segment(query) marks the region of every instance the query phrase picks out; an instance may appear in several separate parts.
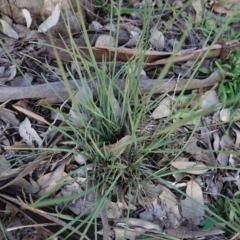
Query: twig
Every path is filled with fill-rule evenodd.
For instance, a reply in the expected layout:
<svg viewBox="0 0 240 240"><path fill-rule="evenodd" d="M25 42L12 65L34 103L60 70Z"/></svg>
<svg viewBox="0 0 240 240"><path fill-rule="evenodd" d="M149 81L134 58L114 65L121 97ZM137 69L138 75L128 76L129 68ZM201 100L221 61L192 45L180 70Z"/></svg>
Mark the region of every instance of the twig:
<svg viewBox="0 0 240 240"><path fill-rule="evenodd" d="M42 84L37 85L22 87L0 87L0 102L6 102L10 96L12 100L27 99L43 99L39 105L41 105L44 103L48 103L50 104L63 102L69 97L67 91L63 82L56 82L52 83ZM154 93L161 93L175 91L173 90L180 91L187 85L188 79L179 79L181 80L173 79L170 81L167 79L163 79L156 87ZM205 87L209 87L223 80L219 71L215 71L207 78L202 80L198 79L192 79L186 88L186 90L201 88ZM147 94L152 88L155 84L157 80L144 79L139 81L139 89L142 94ZM73 91L77 90L81 83L80 79L77 81L69 81L70 86ZM124 90L126 81L124 79L120 79L115 82L119 89L123 90ZM94 88L93 84L89 83L89 87L92 89L94 97L97 98L97 92ZM113 92L117 95L118 91L116 87Z"/></svg>

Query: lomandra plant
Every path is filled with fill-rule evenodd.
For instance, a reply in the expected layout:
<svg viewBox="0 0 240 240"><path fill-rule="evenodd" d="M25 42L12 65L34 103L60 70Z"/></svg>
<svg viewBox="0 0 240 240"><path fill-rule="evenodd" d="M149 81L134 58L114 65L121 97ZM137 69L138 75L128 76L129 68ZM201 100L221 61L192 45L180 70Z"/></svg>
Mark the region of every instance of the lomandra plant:
<svg viewBox="0 0 240 240"><path fill-rule="evenodd" d="M170 93L170 91L159 97L153 98L153 94L159 84L167 74L177 53L181 48L188 34L188 28L180 39L168 62L161 71L152 88L143 95L139 88L140 79L144 79L143 72L145 61L145 54L149 47L146 41L148 37L153 9L150 4L145 4L141 12L143 20L142 32L135 48L135 55L124 64L119 65L117 61L117 48L111 62L103 56L102 62L96 61L82 16L79 17L83 34L89 53L88 57L76 46L69 27L69 20L65 18L66 28L70 37L70 46L61 39L66 48L62 49L54 45L53 36L48 36L52 45L47 45L53 49L61 76L69 95L69 106L65 102L59 110L51 106L45 106L59 115L63 125L58 126L54 124L50 125L51 129L60 132L63 137L62 142L51 148L40 149L49 152L62 152L74 157L78 165L57 181L56 187L46 192L35 201L27 206L38 208L58 204L61 210L57 209L57 217L62 218L67 218L70 222L54 235L57 235L73 226L75 230L82 229L82 240L93 223L95 228L94 238L98 239L96 230L98 225L97 218L102 217L103 221L104 208L108 200L122 201L122 192L125 188L130 197L125 216L128 218L132 212L132 204L139 202L143 199L146 191L143 186L149 181L160 182L187 198L189 197L177 188L171 185L166 181L172 174L180 171L171 170L169 163L160 169L155 162L165 154L171 154L173 160L183 152L190 139L199 128L199 121L197 125L188 130L180 128L195 119L200 119L207 114L216 110L219 106L204 110L192 110L191 114L178 120L173 123L173 112L177 110L180 98L184 94L185 88L177 95L172 105L173 109L164 121L158 122L159 126L152 129L146 127L154 124L149 116L162 99ZM62 210L82 198L82 211L78 212L76 217L70 217ZM59 194L61 187L79 181L79 177L84 179L74 194L69 195ZM116 10L111 1L110 10L110 15L116 14L117 29L115 35L119 37L121 14L121 3ZM59 56L59 50L66 52L71 57L75 72L74 74ZM183 10L190 4L189 0L180 10L173 9L175 16L173 20L180 16ZM72 91L67 75L71 77L77 86L77 91ZM189 83L205 58L199 59L195 70L189 78ZM220 31L212 43L216 42L222 31ZM230 227L236 231L237 227L229 223ZM203 206L199 206L216 215L213 211L209 210ZM66 237L70 237L74 232L71 228L71 233ZM133 191L136 196L130 196ZM219 221L224 220L216 216Z"/></svg>

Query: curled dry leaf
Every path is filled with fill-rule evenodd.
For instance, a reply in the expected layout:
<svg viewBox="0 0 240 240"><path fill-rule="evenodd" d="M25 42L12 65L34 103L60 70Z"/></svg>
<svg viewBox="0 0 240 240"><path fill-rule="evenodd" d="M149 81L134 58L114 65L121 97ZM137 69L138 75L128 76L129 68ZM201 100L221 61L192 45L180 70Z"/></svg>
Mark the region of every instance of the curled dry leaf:
<svg viewBox="0 0 240 240"><path fill-rule="evenodd" d="M164 41L165 39L163 33L161 31L153 30L151 36L149 40L152 47L159 51L162 51L164 47Z"/></svg>
<svg viewBox="0 0 240 240"><path fill-rule="evenodd" d="M180 170L184 170L185 173L195 174L197 175L202 174L208 171L207 166L205 164L201 163L192 162L180 161L174 161L176 162L172 162L171 165L172 166L176 169Z"/></svg>
<svg viewBox="0 0 240 240"><path fill-rule="evenodd" d="M28 118L26 117L24 121L20 123L19 128L19 133L23 140L23 141L27 143L27 145L31 147L35 141L39 147L42 144L42 140L37 133L31 126L31 124Z"/></svg>
<svg viewBox="0 0 240 240"><path fill-rule="evenodd" d="M95 42L95 47L115 47L116 45L116 39L113 37L109 35L100 35L97 39L96 44Z"/></svg>
<svg viewBox="0 0 240 240"><path fill-rule="evenodd" d="M32 18L30 12L26 9L22 9L22 12L25 18L27 24L27 28L30 28L32 22Z"/></svg>
<svg viewBox="0 0 240 240"><path fill-rule="evenodd" d="M170 98L168 97L164 98L160 103L159 106L155 109L151 115L152 118L155 119L160 119L164 117L166 117L170 114L171 110L171 104L172 102Z"/></svg>
<svg viewBox="0 0 240 240"><path fill-rule="evenodd" d="M55 7L52 13L38 28L38 32L45 32L49 29L57 24L59 20L61 11L59 2Z"/></svg>
<svg viewBox="0 0 240 240"><path fill-rule="evenodd" d="M0 22L2 26L1 29L2 32L9 37L11 37L15 39L18 39L19 37L16 31L14 30L13 29L7 22L1 19L0 18Z"/></svg>
<svg viewBox="0 0 240 240"><path fill-rule="evenodd" d="M203 217L205 213L203 208L204 204L204 201L202 192L201 188L198 184L197 182L192 179L188 182L186 193L190 198L187 197L187 198L181 201L182 213L183 217L187 218L188 220L192 221L193 224L197 225L200 223L202 215Z"/></svg>

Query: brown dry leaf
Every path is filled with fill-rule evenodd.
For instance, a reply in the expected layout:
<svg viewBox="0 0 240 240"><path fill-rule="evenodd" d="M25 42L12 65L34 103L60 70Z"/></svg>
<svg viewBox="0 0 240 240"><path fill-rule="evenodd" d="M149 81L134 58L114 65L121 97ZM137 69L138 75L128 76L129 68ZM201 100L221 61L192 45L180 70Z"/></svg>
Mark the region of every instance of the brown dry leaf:
<svg viewBox="0 0 240 240"><path fill-rule="evenodd" d="M158 198L160 194L164 191L165 187L163 185L159 184L155 185L150 182L142 182L140 187L142 188L142 189L145 193L147 197L156 198Z"/></svg>
<svg viewBox="0 0 240 240"><path fill-rule="evenodd" d="M165 217L166 217L166 211L165 207L163 208L158 200L153 198L149 199L150 198L145 198L143 203L140 204L146 208L146 209L144 212L140 213L140 219L146 220L152 222L156 220L157 219L161 219Z"/></svg>
<svg viewBox="0 0 240 240"><path fill-rule="evenodd" d="M3 33L9 37L11 37L15 39L18 39L19 37L16 31L5 21L1 19L0 20L1 25L0 29Z"/></svg>
<svg viewBox="0 0 240 240"><path fill-rule="evenodd" d="M113 228L113 229L115 233L115 240L122 240L124 239L135 240L137 236L138 237L145 233L146 230L139 228L137 230L131 229L126 229L128 230L121 228Z"/></svg>
<svg viewBox="0 0 240 240"><path fill-rule="evenodd" d="M165 39L163 33L160 31L154 30L153 28L151 36L149 40L150 43L152 47L158 51L162 51L164 47Z"/></svg>
<svg viewBox="0 0 240 240"><path fill-rule="evenodd" d="M201 163L192 162L180 161L174 161L176 162L172 162L171 165L172 166L176 169L180 170L184 170L185 173L195 174L197 175L202 174L208 171L207 166L205 164Z"/></svg>
<svg viewBox="0 0 240 240"><path fill-rule="evenodd" d="M74 160L80 165L81 165L85 164L87 160L85 156L81 154L77 154L75 155L74 156Z"/></svg>
<svg viewBox="0 0 240 240"><path fill-rule="evenodd" d="M227 9L225 3L223 4L215 4L212 6L212 10L216 12L217 13L221 14L225 14L227 17L232 16L238 16L240 15L240 11L236 11L233 9ZM225 2L228 3L228 1Z"/></svg>
<svg viewBox="0 0 240 240"><path fill-rule="evenodd" d="M4 189L6 187L11 185L15 182L27 175L31 172L35 170L38 166L40 162L41 161L48 156L47 153L43 153L39 155L35 160L35 161L30 164L22 170L23 169L21 169L19 174L11 181L4 185L5 186L0 187L0 189Z"/></svg>
<svg viewBox="0 0 240 240"><path fill-rule="evenodd" d="M178 239L183 239L181 238L188 239L194 239L201 238L206 236L219 235L224 233L225 232L216 228L214 228L208 231L198 230L194 230L190 227L188 227L180 226L180 227L172 229L166 229L165 232L168 236L170 236L174 237Z"/></svg>
<svg viewBox="0 0 240 240"><path fill-rule="evenodd" d="M6 70L2 76L1 75L0 82L1 84L5 84L7 81L11 81L16 75L17 74L17 70L15 65L13 65L9 67L7 71Z"/></svg>
<svg viewBox="0 0 240 240"><path fill-rule="evenodd" d="M122 138L114 144L111 144L105 147L107 148L112 152L114 156L116 156L121 155L124 151L126 149L127 145L126 143L130 140L131 136L128 135Z"/></svg>
<svg viewBox="0 0 240 240"><path fill-rule="evenodd" d="M45 118L37 114L36 114L29 110L24 106L25 107L19 106L15 104L16 105L12 105L14 108L28 116L29 116L37 120L38 121L42 122L48 125L50 124L49 122L45 120Z"/></svg>
<svg viewBox="0 0 240 240"><path fill-rule="evenodd" d="M215 150L219 150L220 144L220 140L219 133L218 132L214 132L213 135L213 140L214 138L213 145L213 149Z"/></svg>
<svg viewBox="0 0 240 240"><path fill-rule="evenodd" d="M165 97L160 103L158 107L155 109L151 115L152 118L155 119L160 119L166 117L170 114L171 110L171 107L172 101L169 97Z"/></svg>
<svg viewBox="0 0 240 240"><path fill-rule="evenodd" d="M174 228L178 226L180 222L181 218L181 216L179 212L179 208L178 203L175 196L169 189L165 188L165 189L159 197L161 201L161 205L164 210L165 208L166 213L166 217L167 217L170 223L170 227L172 227Z"/></svg>
<svg viewBox="0 0 240 240"><path fill-rule="evenodd" d="M56 188L59 184L59 188L61 186L61 182L55 183L58 181L66 175L68 175L64 172L65 164L61 164L56 170L50 173L44 175L37 180L37 182L39 186L42 190L38 192L38 196L41 196L50 191L54 188ZM67 177L69 178L65 178L61 181L66 181L71 179L71 177Z"/></svg>
<svg viewBox="0 0 240 240"><path fill-rule="evenodd" d="M20 189L24 188L24 192L28 193L33 194L37 193L40 189L39 185L31 178L29 178L30 182L23 178L20 178L20 179L11 185L14 186L15 186L19 188Z"/></svg>
<svg viewBox="0 0 240 240"><path fill-rule="evenodd" d="M120 211L120 209L117 204L108 200L107 199L105 206L105 208L108 220L109 219L119 219L122 215L122 211Z"/></svg>
<svg viewBox="0 0 240 240"><path fill-rule="evenodd" d="M18 86L31 86L31 84L33 80L33 75L29 74L30 73L25 73L24 76L18 76L13 79L10 83L12 84L10 85L15 87Z"/></svg>
<svg viewBox="0 0 240 240"><path fill-rule="evenodd" d="M18 149L24 148L28 148L28 145L24 143L20 142L14 142L14 144L10 146L6 146L5 149L7 150L16 149L20 148Z"/></svg>
<svg viewBox="0 0 240 240"><path fill-rule="evenodd" d="M151 231L151 230L161 232L162 230L162 228L157 224L144 220L136 218L122 218L120 219L114 220L115 225L118 226L124 227L126 226L130 228L141 228L146 230Z"/></svg>
<svg viewBox="0 0 240 240"><path fill-rule="evenodd" d="M181 201L182 213L183 217L187 218L189 220L195 225L199 225L205 213L203 208L204 204L204 201L202 192L201 188L197 183L197 182L192 179L187 184L186 194L191 197L191 199L187 197L186 199Z"/></svg>
<svg viewBox="0 0 240 240"><path fill-rule="evenodd" d="M211 90L207 91L201 98L200 101L202 101L201 103L201 107L202 109L206 109L211 107L220 103L217 93L215 90Z"/></svg>
<svg viewBox="0 0 240 240"><path fill-rule="evenodd" d="M0 155L0 173L1 171L0 179L1 177L4 172L5 171L9 170L11 167L10 161L9 163L5 158L4 155Z"/></svg>
<svg viewBox="0 0 240 240"><path fill-rule="evenodd" d="M30 28L32 22L32 18L30 13L27 9L23 9L21 10L25 18L27 24L27 28Z"/></svg>
<svg viewBox="0 0 240 240"><path fill-rule="evenodd" d="M20 123L18 119L16 118L16 114L10 110L3 108L5 109L0 109L0 118L6 123L12 124L10 125L17 128L18 128Z"/></svg>
<svg viewBox="0 0 240 240"><path fill-rule="evenodd" d="M236 136L235 141L235 145L238 147L240 143L240 132L238 128L233 126L232 125L232 130L235 132Z"/></svg>
<svg viewBox="0 0 240 240"><path fill-rule="evenodd" d="M229 108L225 108L221 110L220 113L220 120L224 122L226 122L230 120L231 113Z"/></svg>
<svg viewBox="0 0 240 240"><path fill-rule="evenodd" d="M109 35L100 35L97 39L96 44L95 42L95 47L115 47L116 45L116 39L113 37Z"/></svg>
<svg viewBox="0 0 240 240"><path fill-rule="evenodd" d="M59 20L61 11L60 5L61 4L57 3L54 9L51 14L38 28L38 32L45 32L49 29L57 24Z"/></svg>
<svg viewBox="0 0 240 240"><path fill-rule="evenodd" d="M92 23L88 26L88 30L90 30L99 31L103 26L97 21L92 21Z"/></svg>
<svg viewBox="0 0 240 240"><path fill-rule="evenodd" d="M32 147L34 144L35 141L39 147L41 146L43 141L42 140L36 131L31 127L31 123L28 118L24 118L26 119L20 123L19 128L19 133L23 140L29 147Z"/></svg>
<svg viewBox="0 0 240 240"><path fill-rule="evenodd" d="M192 5L196 13L195 20L197 22L201 22L202 19L203 9L202 1L200 0L196 0L192 2Z"/></svg>

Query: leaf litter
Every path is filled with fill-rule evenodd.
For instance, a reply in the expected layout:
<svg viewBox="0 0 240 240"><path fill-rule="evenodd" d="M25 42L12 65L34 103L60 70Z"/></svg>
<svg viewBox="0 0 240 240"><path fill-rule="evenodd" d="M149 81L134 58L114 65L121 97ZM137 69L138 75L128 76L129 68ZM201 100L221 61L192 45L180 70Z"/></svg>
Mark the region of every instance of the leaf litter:
<svg viewBox="0 0 240 240"><path fill-rule="evenodd" d="M176 54L161 86L168 90L168 95L157 97L166 91L157 87L154 97L157 102L146 115L136 132L136 137L153 136L161 127L188 117L210 107L215 107L214 112L196 121L188 121L170 136L176 140L160 147L162 151L147 154L141 149L145 155L140 165L141 168L154 174L164 169L172 171L167 176L150 180L143 174L136 188L116 185L104 206L105 215L100 212L94 217L108 224L110 228L103 228L102 234L105 239L136 239L140 236L158 234L191 239L198 237L205 239L225 239L227 231L218 224L214 225L206 232L200 227L206 216L211 215L207 210L224 196L233 199L240 188L239 168L239 156L231 152L239 148L240 130L238 115L229 108L219 108L220 99L216 90L210 88L222 80L220 73L214 66L216 59L227 60L230 53L240 49L240 42L228 36L238 30L239 12L236 8L238 1L203 1L197 0L189 4L181 16L174 19L175 11L164 9L164 6L181 10L184 6L183 1L156 1L151 3L154 10L145 44L149 50L140 54L136 48L142 39L144 14L140 10L149 2L130 1L125 5L131 9L130 14L122 13L122 19L118 27L115 14L111 20L103 7L97 10L87 1L88 7L77 8L74 4L70 7L67 3L50 4L44 3L42 19L33 0L29 2L29 8L23 8L19 5L13 11L9 11L10 5L4 6L1 15L0 84L0 95L7 93L7 99L1 100L0 119L0 131L1 147L0 151L1 184L0 199L4 213L0 216L8 239L41 239L45 239L59 230L58 226L64 227L70 220L79 215L87 217L97 208L96 202L107 188L102 190L98 181L108 176L108 172L101 172L92 178L98 166L83 149L79 149L74 141L72 129L67 128L69 122L81 131L83 124L92 122L90 105L97 107L100 115L100 108L94 88L90 84L76 87L76 82L69 86L75 91L76 104L73 102L65 85L63 90L57 85L63 73L56 63L55 50L65 65L66 76L69 81L75 79L77 70L92 53L98 65L102 67L103 57L110 66L114 58L121 66L134 56L143 56L143 67L140 74L129 69L129 74L119 75L119 82L115 89L121 89L120 82L133 74L142 78L138 85L143 95L149 91L148 84L156 81L181 41L181 37L186 31L187 35L183 44ZM101 157L105 154L119 160L108 166L116 171L128 169L129 165L125 157L135 143L126 128L124 133L113 142L101 143L87 137L83 141L91 141L100 147L96 157L101 163ZM125 110L114 88L109 97L116 121L122 121L121 117ZM42 197L51 200L64 199L55 204L55 210L47 205L47 212L28 206L27 202L35 202ZM227 30L222 34L222 38L228 38L225 43L213 41L214 27L219 30L218 22L223 25L232 14L235 20L229 23ZM82 16L93 53L88 50L82 29L75 23L79 20L77 14L68 14L73 10ZM71 31L75 34L69 37L60 11L64 9L69 19ZM185 81L192 75L192 84L183 95L186 99L180 101L178 92L186 87ZM68 231L75 231L71 239L79 239L85 227L78 229L70 227ZM74 61L68 50L72 49L75 44L81 57ZM86 82L93 76L82 67L81 71ZM67 135L57 132L58 125L66 129ZM55 152L40 152L41 147L45 149L58 148ZM206 58L197 66L195 59L201 59L205 54ZM49 226L41 225L40 215ZM60 220L52 214L60 214L64 220ZM169 149L179 149L179 153L167 151ZM59 240L66 237L67 233L59 235ZM41 106L47 103L51 104L49 109ZM50 38L43 33L51 33L54 38ZM191 18L195 24L189 26ZM216 150L212 154L205 150ZM131 177L136 173L129 171ZM93 238L89 229L88 236ZM196 129L193 135L188 133ZM111 190L111 182L107 185ZM26 207L31 213L24 211ZM58 32L65 38L60 38ZM52 223L55 227L49 228ZM11 229L16 226L20 229Z"/></svg>

